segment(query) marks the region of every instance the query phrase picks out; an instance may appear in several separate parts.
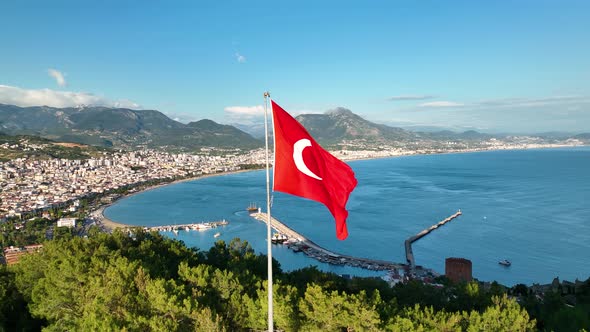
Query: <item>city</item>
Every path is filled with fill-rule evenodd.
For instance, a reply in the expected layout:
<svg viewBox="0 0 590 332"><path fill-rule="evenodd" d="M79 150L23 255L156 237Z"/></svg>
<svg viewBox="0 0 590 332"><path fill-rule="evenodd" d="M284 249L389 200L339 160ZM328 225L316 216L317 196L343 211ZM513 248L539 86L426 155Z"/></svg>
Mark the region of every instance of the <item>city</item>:
<svg viewBox="0 0 590 332"><path fill-rule="evenodd" d="M38 213L51 208L64 206L92 194L100 194L113 190L154 180L171 181L212 174L242 170L245 165L264 165L265 159L264 149L259 149L247 151L210 148L203 148L199 154L174 154L156 150L144 150L125 152L102 152L102 156L85 160L55 159L41 160L30 158L19 158L0 163L0 220L32 213ZM338 149L331 152L337 157L344 160L368 159L419 154L466 152L493 150L542 148L573 146L580 146L585 143L574 138L555 143L547 143L537 138L524 136L503 140L492 138L486 141L469 144L462 142L444 142L436 146L412 147L394 147L358 141L343 142ZM26 152L44 148L40 146L23 141L18 146L0 145L0 149L16 148Z"/></svg>

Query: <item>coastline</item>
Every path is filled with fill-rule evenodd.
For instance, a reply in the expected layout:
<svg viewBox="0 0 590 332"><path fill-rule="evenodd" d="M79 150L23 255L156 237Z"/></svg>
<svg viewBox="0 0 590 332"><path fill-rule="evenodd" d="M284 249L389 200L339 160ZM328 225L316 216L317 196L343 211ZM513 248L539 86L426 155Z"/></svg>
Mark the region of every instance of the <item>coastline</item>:
<svg viewBox="0 0 590 332"><path fill-rule="evenodd" d="M97 223L99 227L103 228L106 231L111 232L115 229L119 228L123 228L134 227L132 226L116 222L108 218L104 214L104 210L112 204L107 204L109 205L104 205L95 210L90 213L91 217L93 217Z"/></svg>
<svg viewBox="0 0 590 332"><path fill-rule="evenodd" d="M383 156L377 156L357 158L346 159L341 156L336 156L346 163L351 162L365 160L372 160L392 158L429 155L459 154L485 152L500 151L518 151L540 149L577 148L575 147L590 147L587 145L547 145L543 146L517 147L509 149L471 149L459 151L454 151L427 153L412 153ZM203 179L212 177L256 171L265 169L248 169L201 175L152 186L122 196L116 200L127 198L144 192L179 183ZM90 214L109 232L117 228L142 227L138 225L129 225L109 219L103 211L111 205L116 204L116 201L108 204L102 205Z"/></svg>
<svg viewBox="0 0 590 332"><path fill-rule="evenodd" d="M143 227L139 225L129 225L109 219L104 213L105 209L114 204L119 200L162 187L184 182L199 180L212 177L236 174L247 172L256 171L260 169L257 169L247 170L240 170L209 174L202 175L174 181L144 188L144 189L136 191L132 193L121 196L118 200L108 204L102 205L97 209L90 213L91 216L100 223L100 225L110 232L117 228Z"/></svg>
<svg viewBox="0 0 590 332"><path fill-rule="evenodd" d="M345 162L349 162L365 160L372 160L392 158L417 156L434 155L461 154L474 153L485 152L508 151L542 150L547 149L575 148L590 147L590 145L546 145L544 146L516 147L512 148L505 148L483 149L468 149L456 151L433 152L427 153L411 153L399 154L383 156L378 156L355 158L345 159L347 158L340 158L343 156L336 156L340 159Z"/></svg>
<svg viewBox="0 0 590 332"><path fill-rule="evenodd" d="M375 156L349 159L339 158L346 163L351 162L365 160L372 160L392 158L429 155L459 154L498 151L516 151L540 149L567 148L586 147L589 145L549 145L547 146L517 147L509 149L472 149L460 151L437 152L431 153L416 153L400 154L385 156ZM117 200L126 198L145 192L162 187L184 182L199 180L212 177L256 171L265 169L249 169L247 170L240 170L201 175L148 187L138 191L122 196ZM104 210L111 205L116 204L116 200L114 202L100 206L99 208L91 213L95 219L99 220L104 227L109 231L118 228L142 227L138 225L129 225L110 219L104 215Z"/></svg>

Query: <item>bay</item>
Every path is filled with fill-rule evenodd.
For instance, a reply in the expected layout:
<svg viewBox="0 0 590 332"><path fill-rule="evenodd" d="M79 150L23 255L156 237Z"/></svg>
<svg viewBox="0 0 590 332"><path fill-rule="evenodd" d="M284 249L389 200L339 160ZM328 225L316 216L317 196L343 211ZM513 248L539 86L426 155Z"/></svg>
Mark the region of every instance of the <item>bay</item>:
<svg viewBox="0 0 590 332"><path fill-rule="evenodd" d="M345 254L405 263L404 240L461 209L463 215L414 243L413 247L416 263L443 273L445 257L462 257L473 261L473 276L481 280L496 281L506 285L541 283L550 283L554 277L568 280L587 279L590 274L590 147L500 151L453 154L423 155L349 162L355 172L359 183L349 200L348 239L340 241L336 238L333 219L326 208L318 203L280 193L273 193L273 215L315 242L331 250ZM105 215L112 220L127 224L148 226L191 223L225 219L231 222L227 227L201 232L179 232L177 237L188 245L208 250L219 238L227 242L236 237L248 241L257 252L266 253L266 226L249 217L245 209L252 202L265 206L265 171L253 171L194 180L156 188L120 200L105 210ZM366 276L384 273L324 264L281 246L273 246L273 254L285 271L312 265L334 273ZM513 265L507 268L497 264L502 259L509 259ZM217 239L212 235L219 231L222 235Z"/></svg>

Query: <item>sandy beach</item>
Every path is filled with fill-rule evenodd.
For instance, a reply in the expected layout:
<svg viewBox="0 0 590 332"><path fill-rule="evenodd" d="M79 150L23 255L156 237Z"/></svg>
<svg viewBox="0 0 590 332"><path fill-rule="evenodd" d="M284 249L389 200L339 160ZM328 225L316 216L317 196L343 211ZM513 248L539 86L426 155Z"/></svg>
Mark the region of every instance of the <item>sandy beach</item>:
<svg viewBox="0 0 590 332"><path fill-rule="evenodd" d="M111 204L102 206L96 210L92 211L90 214L96 221L98 225L102 227L106 230L111 231L117 228L123 228L134 227L132 226L115 222L105 216L104 213L105 208L109 206Z"/></svg>

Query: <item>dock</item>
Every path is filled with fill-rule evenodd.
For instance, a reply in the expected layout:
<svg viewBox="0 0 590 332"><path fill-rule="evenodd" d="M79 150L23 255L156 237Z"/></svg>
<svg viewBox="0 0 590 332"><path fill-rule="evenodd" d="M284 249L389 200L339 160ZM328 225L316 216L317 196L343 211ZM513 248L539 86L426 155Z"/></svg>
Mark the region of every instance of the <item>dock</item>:
<svg viewBox="0 0 590 332"><path fill-rule="evenodd" d="M276 231L287 236L288 239L286 243L291 249L297 252L301 251L310 257L322 262L337 265L345 265L380 271L392 271L407 268L405 264L396 263L387 261L356 257L337 253L324 248L289 227L273 217L271 217L271 227ZM267 222L268 216L265 212L251 213L252 217L265 223Z"/></svg>
<svg viewBox="0 0 590 332"><path fill-rule="evenodd" d="M159 231L157 232L164 231L190 231L192 230L201 231L227 225L230 223L224 219L220 221L215 221L198 223L182 224L167 225L159 226L147 227L143 227L144 230L149 231Z"/></svg>
<svg viewBox="0 0 590 332"><path fill-rule="evenodd" d="M412 243L418 240L427 235L434 230L444 225L449 222L463 214L460 209L456 213L437 223L428 228L423 230L417 234L405 240L405 245L406 259L408 263L412 269L416 267L413 253L412 248Z"/></svg>

